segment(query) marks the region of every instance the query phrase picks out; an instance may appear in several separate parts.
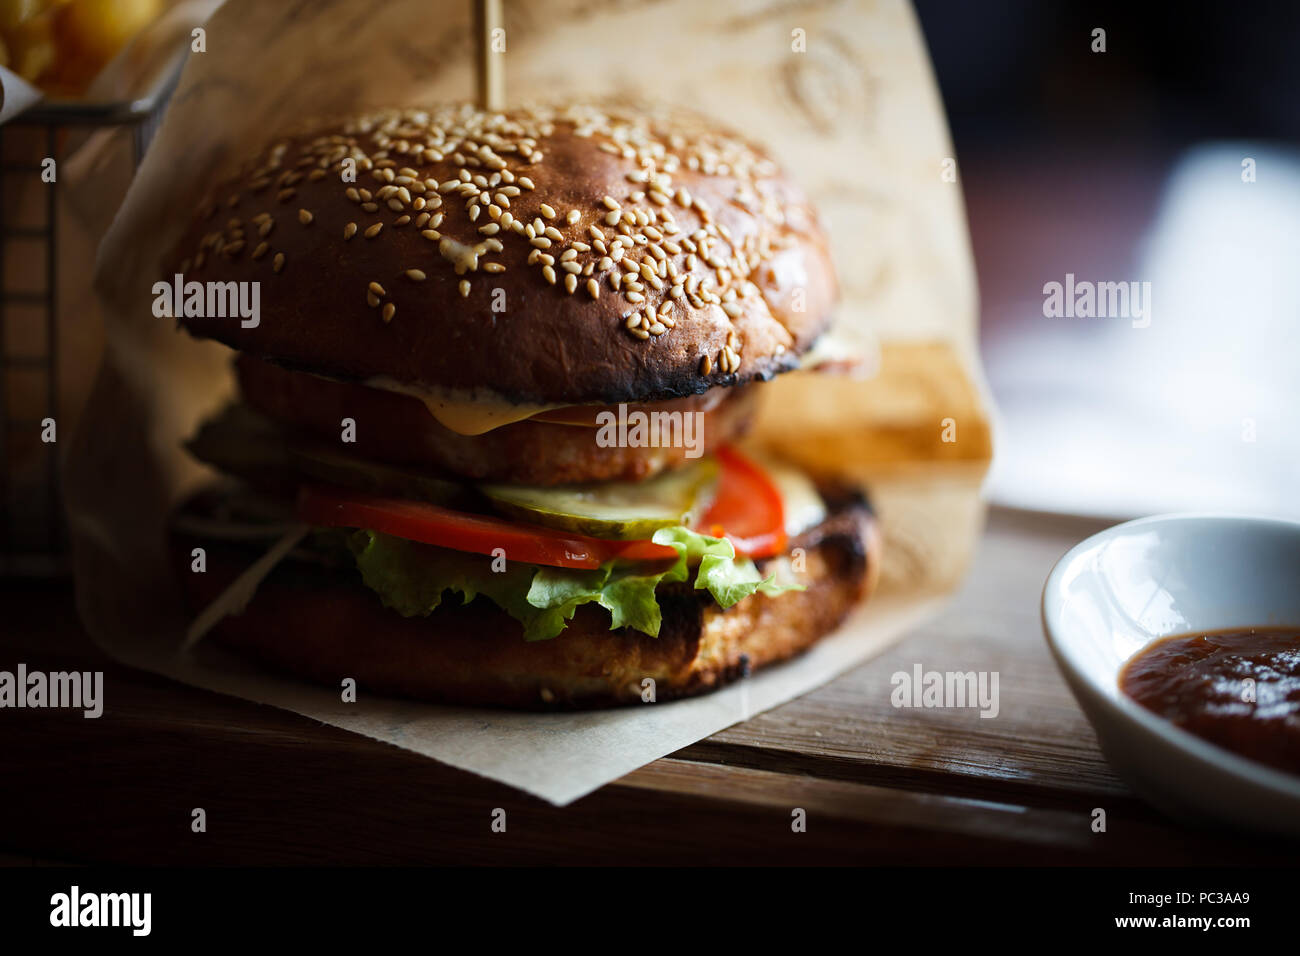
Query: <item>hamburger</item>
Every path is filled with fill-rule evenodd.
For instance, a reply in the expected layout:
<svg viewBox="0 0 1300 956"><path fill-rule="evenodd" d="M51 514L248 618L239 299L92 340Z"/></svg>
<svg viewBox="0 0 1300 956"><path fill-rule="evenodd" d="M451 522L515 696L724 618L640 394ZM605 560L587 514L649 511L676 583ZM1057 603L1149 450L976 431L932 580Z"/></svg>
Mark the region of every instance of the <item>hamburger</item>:
<svg viewBox="0 0 1300 956"><path fill-rule="evenodd" d="M767 380L799 367L829 325L837 289L824 234L807 199L759 147L696 116L604 103L486 112L471 106L389 110L312 124L273 141L203 201L161 272L178 290L171 310L184 332L231 347L240 397L187 442L191 453L226 477L179 507L172 523L177 572L196 617L190 640L212 640L278 671L337 687L347 677L366 690L442 702L524 708L605 706L701 693L802 652L834 628L873 587L880 559L872 515L860 492L739 449ZM209 309L213 293L256 289L257 315L241 319Z"/></svg>

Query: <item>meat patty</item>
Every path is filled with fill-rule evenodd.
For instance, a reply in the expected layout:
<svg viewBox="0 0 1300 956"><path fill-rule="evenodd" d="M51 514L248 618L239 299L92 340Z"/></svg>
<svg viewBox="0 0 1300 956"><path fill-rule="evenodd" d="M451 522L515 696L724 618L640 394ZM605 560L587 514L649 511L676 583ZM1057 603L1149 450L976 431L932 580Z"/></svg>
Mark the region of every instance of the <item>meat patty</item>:
<svg viewBox="0 0 1300 956"><path fill-rule="evenodd" d="M285 368L242 354L235 363L244 400L268 417L288 427L337 441L343 417L355 420L356 452L362 457L401 464L425 466L466 479L543 485L612 480L640 480L691 461L686 447L603 447L597 444L593 405L552 412L544 417L587 422L571 424L535 419L509 424L477 436L464 436L441 425L418 398L354 383L337 382ZM698 396L630 408L701 414L703 454L739 436L748 428L756 407L753 386L712 390Z"/></svg>

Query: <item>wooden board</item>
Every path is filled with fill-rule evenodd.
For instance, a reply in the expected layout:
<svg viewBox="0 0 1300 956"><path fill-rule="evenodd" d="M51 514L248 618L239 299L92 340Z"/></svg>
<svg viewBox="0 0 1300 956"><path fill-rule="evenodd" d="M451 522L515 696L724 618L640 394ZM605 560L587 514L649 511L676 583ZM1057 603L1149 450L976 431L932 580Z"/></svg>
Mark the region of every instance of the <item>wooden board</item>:
<svg viewBox="0 0 1300 956"><path fill-rule="evenodd" d="M944 614L885 653L819 690L661 759L562 810L504 787L394 748L283 712L197 690L111 664L92 646L77 625L66 586L5 583L0 588L0 668L104 669L106 710L98 721L67 711L0 710L0 863L100 861L155 863L778 863L1059 863L1208 864L1274 860L1268 842L1185 828L1144 804L1112 773L1048 655L1038 623L1038 594L1052 562L1076 541L1099 528L1095 522L994 510L969 578ZM981 720L973 710L894 709L889 676L918 664L940 670L997 670L1002 713ZM1096 806L1107 810L1107 833L1091 832L1091 813ZM191 809L207 811L207 833L190 832ZM791 832L792 809L807 811L807 833ZM489 828L495 808L507 811L506 833Z"/></svg>

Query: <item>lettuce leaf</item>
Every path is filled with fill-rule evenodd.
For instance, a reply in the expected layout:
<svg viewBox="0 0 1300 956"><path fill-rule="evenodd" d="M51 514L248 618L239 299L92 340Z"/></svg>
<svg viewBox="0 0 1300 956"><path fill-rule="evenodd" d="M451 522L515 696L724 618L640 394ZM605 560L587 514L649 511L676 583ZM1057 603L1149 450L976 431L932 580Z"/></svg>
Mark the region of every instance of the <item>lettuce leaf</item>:
<svg viewBox="0 0 1300 956"><path fill-rule="evenodd" d="M686 582L695 568L694 589L708 590L721 607L729 607L753 593L776 594L803 586L776 583L773 577L762 579L751 559L737 558L730 542L697 533L681 526L657 530L652 540L675 548L679 557L670 567L615 560L593 570L556 568L506 562L503 570L492 570L503 563L488 556L462 553L366 530L350 533L349 544L365 584L378 593L384 604L405 616L426 616L439 606L446 591L458 593L465 604L482 594L523 625L525 640L541 640L558 636L582 604L597 603L610 612L611 629L628 626L651 636L658 636L662 616L655 592L661 582Z"/></svg>

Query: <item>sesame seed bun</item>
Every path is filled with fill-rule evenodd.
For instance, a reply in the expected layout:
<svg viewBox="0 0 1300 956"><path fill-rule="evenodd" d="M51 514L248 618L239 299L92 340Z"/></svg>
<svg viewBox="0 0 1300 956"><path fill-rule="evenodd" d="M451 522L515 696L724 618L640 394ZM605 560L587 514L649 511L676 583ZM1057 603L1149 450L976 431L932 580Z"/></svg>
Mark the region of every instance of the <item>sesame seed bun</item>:
<svg viewBox="0 0 1300 956"><path fill-rule="evenodd" d="M772 376L791 367L828 324L836 289L825 236L804 196L760 150L708 120L617 107L569 106L487 114L466 106L385 112L328 124L273 142L232 180L215 188L160 271L203 282L260 280L260 325L243 329L238 318L181 317L186 330L283 365L350 381L386 377L400 383L491 392L517 402L604 403L675 398ZM356 164L355 182L343 181L349 159Z"/></svg>
<svg viewBox="0 0 1300 956"><path fill-rule="evenodd" d="M646 677L653 680L658 702L703 693L803 652L840 624L853 607L871 593L879 574L879 537L864 501L841 495L825 520L790 542L790 548L803 548L805 565L798 578L807 588L771 596L756 594L725 610L685 584L663 586L659 598L664 620L657 638L626 628L610 630L608 614L592 604L579 608L562 634L552 640L525 642L519 624L482 597L466 605L446 600L430 616L406 618L389 609L361 583L357 573L305 565L281 565L261 586L245 611L216 625L209 638L282 672L338 688L342 678L354 678L363 693L391 694L435 702L528 709L585 708L642 703ZM237 549L179 534L172 537L178 567L193 607L202 608L247 566L247 556ZM191 546L208 547L208 571L203 574L188 573ZM779 558L758 563L769 574Z"/></svg>

